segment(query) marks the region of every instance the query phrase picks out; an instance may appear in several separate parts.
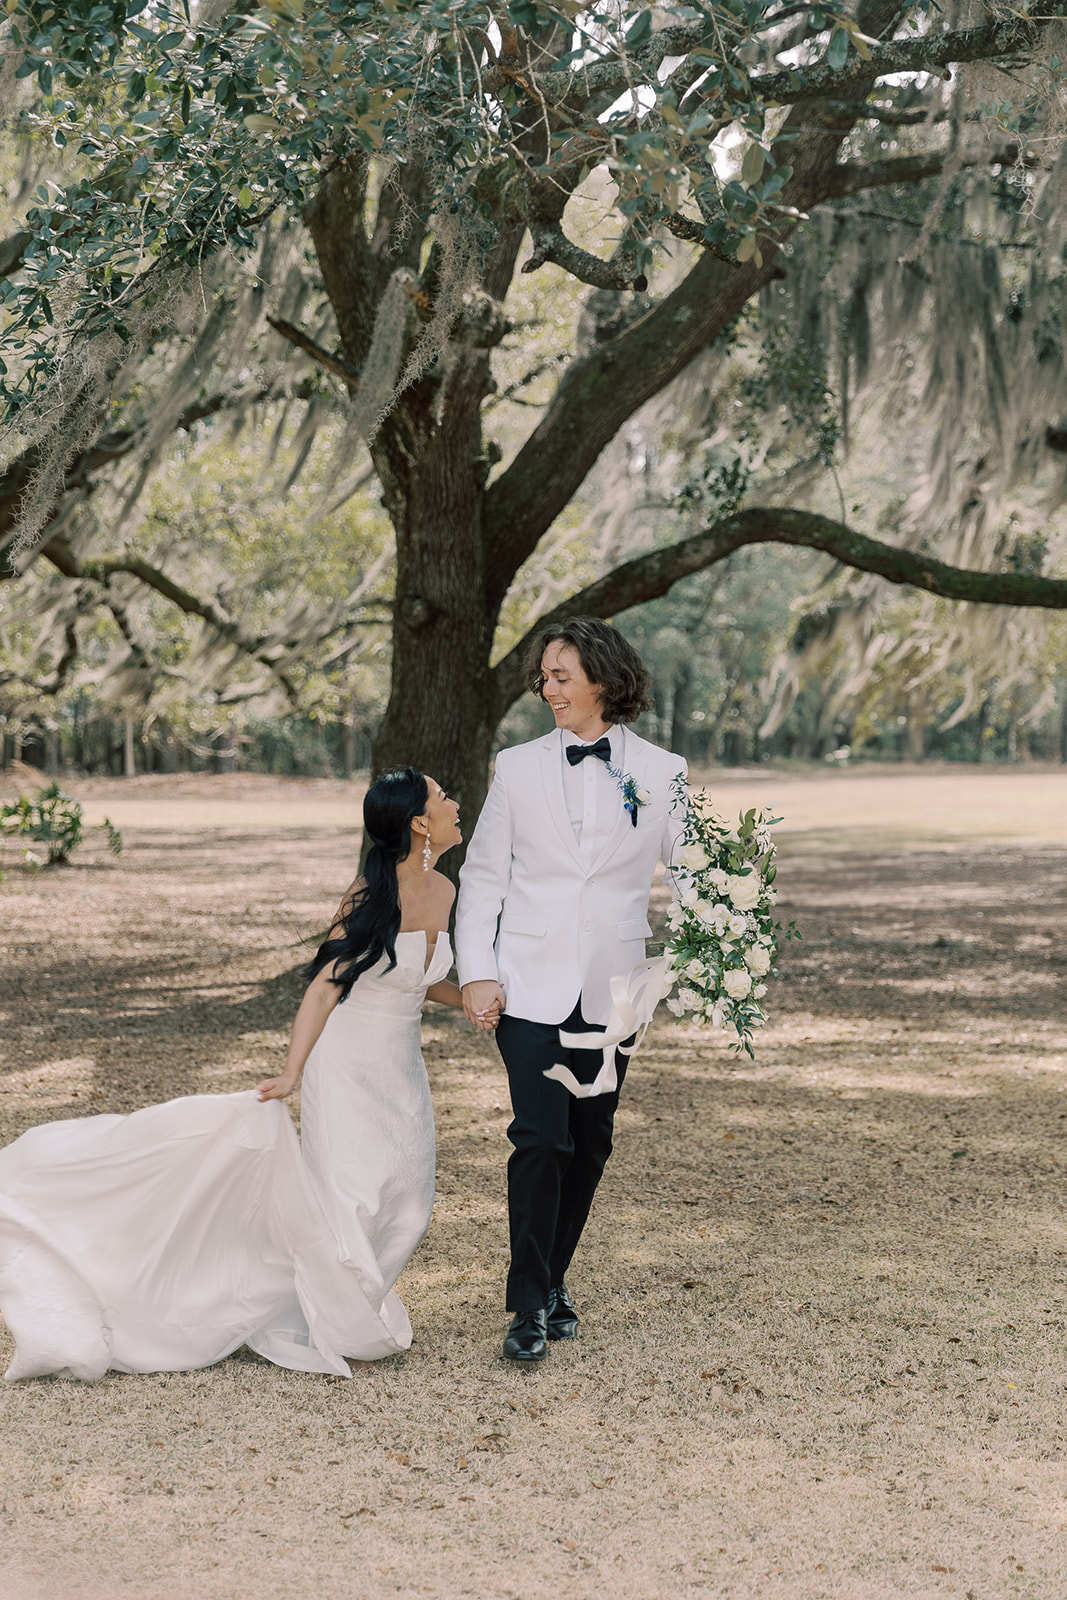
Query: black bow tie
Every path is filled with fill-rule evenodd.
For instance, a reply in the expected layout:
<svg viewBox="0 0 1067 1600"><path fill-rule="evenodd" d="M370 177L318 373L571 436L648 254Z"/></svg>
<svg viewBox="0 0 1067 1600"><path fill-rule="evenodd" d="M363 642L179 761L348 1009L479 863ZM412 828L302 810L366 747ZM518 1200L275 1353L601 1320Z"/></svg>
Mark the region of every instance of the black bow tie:
<svg viewBox="0 0 1067 1600"><path fill-rule="evenodd" d="M579 764L588 756L593 756L608 764L611 758L611 749L609 740L606 736L589 745L572 744L566 747L565 753L568 761L572 766Z"/></svg>

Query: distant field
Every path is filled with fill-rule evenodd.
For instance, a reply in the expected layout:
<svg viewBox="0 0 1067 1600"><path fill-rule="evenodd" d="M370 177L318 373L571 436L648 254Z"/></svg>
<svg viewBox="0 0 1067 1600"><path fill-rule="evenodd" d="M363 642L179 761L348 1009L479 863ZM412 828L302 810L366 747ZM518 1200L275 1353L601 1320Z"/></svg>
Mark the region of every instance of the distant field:
<svg viewBox="0 0 1067 1600"><path fill-rule="evenodd" d="M754 804L772 804L784 819L783 832L876 835L888 839L1067 839L1067 769L920 769L870 765L842 771L822 769L800 776L758 771L695 771L694 782L706 785L727 813ZM118 827L157 831L183 828L264 830L297 828L354 829L359 826L363 784L328 780L286 780L251 773L220 777L189 775L143 777L128 781L95 779L67 785L84 800L88 822L98 823L106 813Z"/></svg>

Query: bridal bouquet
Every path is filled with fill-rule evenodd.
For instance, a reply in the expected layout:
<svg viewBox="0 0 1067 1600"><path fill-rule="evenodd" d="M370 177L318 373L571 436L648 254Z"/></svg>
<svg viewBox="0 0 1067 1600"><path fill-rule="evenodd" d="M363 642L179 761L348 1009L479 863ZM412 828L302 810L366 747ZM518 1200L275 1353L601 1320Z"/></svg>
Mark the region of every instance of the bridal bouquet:
<svg viewBox="0 0 1067 1600"><path fill-rule="evenodd" d="M677 803L684 809L685 823L671 864L682 886L668 916L669 937L665 945L670 986L679 985L666 1004L675 1016L689 1015L718 1029L735 1029L739 1042L734 1046L752 1057L751 1032L767 1020L760 1002L766 992L765 978L776 975L779 925L773 921L775 865L770 829L779 820L753 808L744 813L732 828L714 814L705 794L690 795L685 780L679 777L673 787ZM801 937L792 923L785 937Z"/></svg>

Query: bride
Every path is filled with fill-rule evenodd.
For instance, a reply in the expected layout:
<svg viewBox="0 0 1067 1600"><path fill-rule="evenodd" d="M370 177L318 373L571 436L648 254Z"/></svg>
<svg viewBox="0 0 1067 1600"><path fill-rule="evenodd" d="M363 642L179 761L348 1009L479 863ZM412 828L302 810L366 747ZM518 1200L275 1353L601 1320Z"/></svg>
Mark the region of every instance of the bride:
<svg viewBox="0 0 1067 1600"><path fill-rule="evenodd" d="M410 1346L411 1324L392 1286L428 1228L434 1195L435 1149L432 1104L420 1046L420 1015L424 996L458 1009L461 993L444 977L453 963L446 929L455 889L433 865L460 837L457 806L433 780L407 767L380 777L366 794L363 819L371 845L362 879L352 886L310 968L311 981L295 1018L284 1073L242 1093L185 1097L133 1113L56 1122L33 1128L0 1152L0 1310L17 1344L7 1380L52 1374L91 1381L108 1371L143 1372L199 1368L220 1360L244 1344L285 1368L350 1376L347 1358L373 1360ZM303 1071L300 1141L281 1101L295 1089ZM496 1012L478 1018L486 1031L496 1026Z"/></svg>

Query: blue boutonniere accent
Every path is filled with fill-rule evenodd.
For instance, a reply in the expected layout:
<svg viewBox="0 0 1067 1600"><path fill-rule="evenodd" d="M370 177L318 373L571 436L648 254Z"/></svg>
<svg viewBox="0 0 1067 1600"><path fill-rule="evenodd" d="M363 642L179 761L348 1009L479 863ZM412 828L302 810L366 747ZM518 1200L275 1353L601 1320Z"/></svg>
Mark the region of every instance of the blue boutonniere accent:
<svg viewBox="0 0 1067 1600"><path fill-rule="evenodd" d="M615 780L623 798L624 807L631 819L632 826L636 827L638 822L638 811L650 802L651 794L637 783L631 775L607 764L607 770Z"/></svg>

